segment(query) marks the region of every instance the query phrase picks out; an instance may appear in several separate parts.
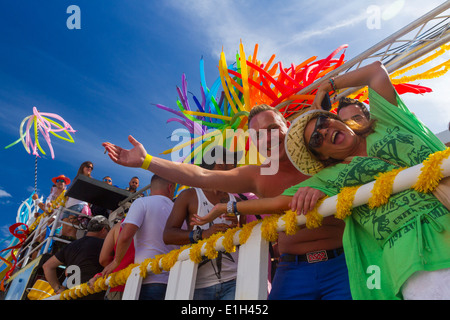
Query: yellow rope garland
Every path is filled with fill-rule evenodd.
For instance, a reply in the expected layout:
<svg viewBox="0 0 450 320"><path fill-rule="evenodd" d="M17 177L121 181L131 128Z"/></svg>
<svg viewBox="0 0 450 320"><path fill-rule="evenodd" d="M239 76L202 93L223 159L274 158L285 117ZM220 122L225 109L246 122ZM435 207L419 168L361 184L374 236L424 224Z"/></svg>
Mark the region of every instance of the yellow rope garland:
<svg viewBox="0 0 450 320"><path fill-rule="evenodd" d="M38 216L34 222L30 225L29 230L30 232L34 230L38 225L41 219L51 214L53 210L61 206L64 206L66 201L67 201L67 197L65 197L65 190L63 190L61 194L53 201L50 204L50 206L48 210L43 212L42 214Z"/></svg>
<svg viewBox="0 0 450 320"><path fill-rule="evenodd" d="M191 247L189 254L190 259L195 263L200 263L202 260L201 250L203 245L206 241L207 240L200 240L200 241Z"/></svg>
<svg viewBox="0 0 450 320"><path fill-rule="evenodd" d="M264 218L261 225L262 237L266 240L270 242L274 242L277 241L278 237L277 224L278 226L278 219L282 216L280 215L271 215L269 216Z"/></svg>
<svg viewBox="0 0 450 320"><path fill-rule="evenodd" d="M309 211L305 216L306 216L306 227L309 229L317 228L321 226L323 220L323 216L318 213L318 209L324 200L329 197L325 197L317 201L317 203L313 210Z"/></svg>
<svg viewBox="0 0 450 320"><path fill-rule="evenodd" d="M239 228L231 228L226 231L224 235L224 240L223 238L222 244L226 252L231 253L235 252L236 251L236 247L233 240L235 233L241 229Z"/></svg>
<svg viewBox="0 0 450 320"><path fill-rule="evenodd" d="M205 247L205 256L210 259L216 259L218 256L218 252L215 248L216 243L218 239L224 235L224 233L220 232L218 232L207 239Z"/></svg>
<svg viewBox="0 0 450 320"><path fill-rule="evenodd" d="M392 79L392 83L394 84L407 83L419 80L430 79L440 77L449 71L450 63L450 61L447 61L425 72L410 76L405 76L401 78L397 79ZM441 68L445 68L443 70L437 71L435 71Z"/></svg>
<svg viewBox="0 0 450 320"><path fill-rule="evenodd" d="M355 195L360 186L354 186L350 187L346 187L342 188L340 192L337 196L337 203L335 217L339 219L344 220L347 216L351 215L351 210Z"/></svg>
<svg viewBox="0 0 450 320"><path fill-rule="evenodd" d="M142 278L146 278L147 276L147 271L148 265L152 262L153 258L147 258L141 263L139 267L140 269L140 275Z"/></svg>
<svg viewBox="0 0 450 320"><path fill-rule="evenodd" d="M389 76L393 84L397 84L408 83L419 80L431 79L443 76L445 74L450 70L450 60L444 61L444 62L421 73L414 75L408 76L404 76L400 78L395 78L407 72L417 68L424 65L440 56L450 49L450 44L443 44L437 51L431 55L413 64L402 69L400 69L394 72ZM361 94L363 95L357 99L360 101L366 101L368 98L368 92L367 87L364 87L355 92L348 96L353 98Z"/></svg>
<svg viewBox="0 0 450 320"><path fill-rule="evenodd" d="M160 274L162 271L159 265L161 260L163 256L163 254L159 255L157 255L150 261L151 265L151 269L153 274Z"/></svg>
<svg viewBox="0 0 450 320"><path fill-rule="evenodd" d="M289 210L282 216L282 218L285 223L285 233L288 235L292 235L296 234L299 228L297 224L297 213L293 211Z"/></svg>
<svg viewBox="0 0 450 320"><path fill-rule="evenodd" d="M248 239L250 236L253 229L255 225L259 223L259 222L260 221L257 220L253 221L244 225L239 235L239 242L241 245L245 244Z"/></svg>
<svg viewBox="0 0 450 320"><path fill-rule="evenodd" d="M421 173L419 176L417 182L411 187L416 191L424 193L428 193L435 190L443 176L441 167L442 161L450 156L450 148L445 149L447 150L440 151L430 155L423 163L424 165L421 169Z"/></svg>
<svg viewBox="0 0 450 320"><path fill-rule="evenodd" d="M372 196L369 198L368 205L370 209L386 204L388 202L392 192L392 187L395 179L398 173L406 168L396 168L391 171L379 174L376 178L374 186L371 192Z"/></svg>
<svg viewBox="0 0 450 320"><path fill-rule="evenodd" d="M176 262L180 253L182 248L180 248L171 251L163 256L161 260L161 265L163 269L163 270L168 271L171 269Z"/></svg>
<svg viewBox="0 0 450 320"><path fill-rule="evenodd" d="M412 65L396 71L391 74L391 77L396 77L409 71L416 68L421 66L433 60L444 53L448 50L450 49L450 45L443 45L433 54L423 59Z"/></svg>

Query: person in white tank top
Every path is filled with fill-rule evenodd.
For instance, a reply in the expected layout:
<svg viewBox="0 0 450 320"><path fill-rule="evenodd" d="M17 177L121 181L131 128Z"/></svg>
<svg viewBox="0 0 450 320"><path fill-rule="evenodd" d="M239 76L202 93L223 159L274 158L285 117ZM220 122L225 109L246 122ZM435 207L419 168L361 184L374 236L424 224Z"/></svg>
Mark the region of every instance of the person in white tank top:
<svg viewBox="0 0 450 320"><path fill-rule="evenodd" d="M205 239L218 232L224 232L229 228L235 228L238 222L237 217L219 217L207 225L191 227L190 222L194 214L202 216L208 214L211 209L218 203L226 203L230 201L236 201L235 196L225 192L214 190L195 188L190 188L180 193L175 201L173 209L167 221L163 236L163 239L166 244L172 244L183 245L197 242L201 239ZM219 252L219 256L215 259L211 260L204 257L202 262L199 264L194 295L194 300L233 300L235 297L238 251L230 254L225 252ZM215 153L223 160L227 160L226 155L230 153L233 157L232 163L227 163L227 161L218 161L214 160L213 164L208 164L203 160L201 167L212 170L229 170L235 167L236 159L236 154L228 151L220 147L216 147L208 154L215 159ZM189 226L188 230L182 230L183 222ZM222 151L223 157L219 156Z"/></svg>

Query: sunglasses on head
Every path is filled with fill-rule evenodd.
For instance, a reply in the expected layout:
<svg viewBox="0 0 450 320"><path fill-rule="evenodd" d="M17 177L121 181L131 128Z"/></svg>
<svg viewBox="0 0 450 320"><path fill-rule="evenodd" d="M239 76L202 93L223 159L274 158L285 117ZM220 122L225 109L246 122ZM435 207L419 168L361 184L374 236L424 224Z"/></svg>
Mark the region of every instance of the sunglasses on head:
<svg viewBox="0 0 450 320"><path fill-rule="evenodd" d="M312 148L318 148L322 145L324 137L323 136L318 130L325 129L323 128L328 128L330 124L330 119L327 115L321 114L317 117L317 119L313 133L311 135L309 142L309 147Z"/></svg>

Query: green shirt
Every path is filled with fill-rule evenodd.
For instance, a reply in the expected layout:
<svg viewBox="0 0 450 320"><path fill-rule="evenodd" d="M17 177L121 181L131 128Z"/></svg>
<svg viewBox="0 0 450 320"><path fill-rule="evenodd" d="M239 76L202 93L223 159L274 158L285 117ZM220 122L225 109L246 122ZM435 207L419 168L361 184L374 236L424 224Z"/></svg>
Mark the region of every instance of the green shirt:
<svg viewBox="0 0 450 320"><path fill-rule="evenodd" d="M424 194L410 189L391 196L389 201L386 205L370 210L366 204L352 209L352 215L345 220L346 224L343 240L349 274L351 291L354 299L401 299L401 286L415 271L424 270L430 271L450 267L450 217L448 210L431 194ZM369 88L370 109L371 117L377 120L374 132L367 137L367 157L354 157L350 164L338 164L324 169L309 179L286 190L283 195L294 195L298 188L307 186L319 189L329 196L335 196L343 187L361 185L371 182L379 172L386 172L399 167L411 167L424 161L430 154L446 148L443 143L411 113L397 94L397 106L392 105L374 91Z"/></svg>

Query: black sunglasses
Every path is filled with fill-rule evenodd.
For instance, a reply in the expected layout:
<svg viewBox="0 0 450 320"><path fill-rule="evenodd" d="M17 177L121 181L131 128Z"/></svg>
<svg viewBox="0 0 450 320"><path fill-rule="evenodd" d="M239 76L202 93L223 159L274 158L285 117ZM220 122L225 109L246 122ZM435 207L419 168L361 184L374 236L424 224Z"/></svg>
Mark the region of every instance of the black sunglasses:
<svg viewBox="0 0 450 320"><path fill-rule="evenodd" d="M322 145L324 137L323 136L318 130L326 128L328 128L330 124L330 119L327 115L321 114L317 117L317 119L313 133L311 135L309 142L309 148L318 148Z"/></svg>

